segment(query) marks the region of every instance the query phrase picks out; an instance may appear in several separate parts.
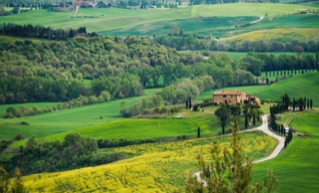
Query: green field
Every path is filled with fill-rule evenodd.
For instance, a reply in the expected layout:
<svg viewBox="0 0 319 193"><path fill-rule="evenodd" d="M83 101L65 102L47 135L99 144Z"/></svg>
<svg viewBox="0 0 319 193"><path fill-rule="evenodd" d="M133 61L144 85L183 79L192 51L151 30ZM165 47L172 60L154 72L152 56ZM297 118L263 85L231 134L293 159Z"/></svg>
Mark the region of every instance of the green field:
<svg viewBox="0 0 319 193"><path fill-rule="evenodd" d="M48 140L61 140L69 133L75 132L88 137L96 139L103 139L118 140L124 138L129 140L144 139L151 139L169 137L173 137L185 135L188 136L196 136L197 132L197 128L199 125L203 134L211 134L212 130L205 122L201 120L191 119L120 119L118 120L102 124L95 125L90 127L76 130L73 130L69 132L64 132L60 134L49 136L43 139ZM217 124L219 125L217 120Z"/></svg>
<svg viewBox="0 0 319 193"><path fill-rule="evenodd" d="M99 34L106 35L165 35L173 29L171 28L177 28L187 33L193 33L205 35L211 34L215 37L227 37L254 31L280 28L290 28L285 31L292 40L291 36L297 39L300 36L311 36L310 32L315 31L318 33L319 22L318 24L319 17L319 13L306 15L304 14L292 14L293 12L266 17L263 20L249 27L244 27L236 28L234 26L258 20L258 17L254 17L248 16L244 17L240 16L228 17L223 16L211 17L202 17L159 22L155 22L139 25L101 32ZM293 28L308 28L305 33L301 30L297 31ZM291 34L288 30L293 30L297 32ZM283 32L283 29L280 31Z"/></svg>
<svg viewBox="0 0 319 193"><path fill-rule="evenodd" d="M102 35L144 35L148 36L157 35L165 35L177 29L182 30L186 33L193 33L207 35L212 34L218 37L222 35L225 31L229 31L233 29L236 25L240 25L245 23L254 21L259 19L258 17L252 16L248 16L244 17L202 17L186 19L181 19L177 20L156 22L139 25L127 28L124 28L102 32L99 33Z"/></svg>
<svg viewBox="0 0 319 193"><path fill-rule="evenodd" d="M37 174L23 177L24 184L32 192L53 192L57 191L64 192L144 192L148 193L155 192L184 192L184 182L189 173L198 170L196 157L200 151L210 161L210 152L213 137L204 137L199 139L194 139L176 142L136 145L119 148L112 148L103 150L99 153L123 152L133 155L132 158L94 167L90 167L61 172ZM248 156L253 159L257 159L266 156L273 150L277 143L277 141L261 132L253 132L249 133L242 133L241 138L242 146L244 150L243 157ZM229 146L230 137L218 137L223 146Z"/></svg>
<svg viewBox="0 0 319 193"><path fill-rule="evenodd" d="M221 17L263 16L264 16L266 12L271 16L288 12L292 13L296 9L313 8L299 5L277 4L271 4L241 3L236 3L234 4L206 5L189 6L176 9L159 9L137 10L131 10L111 8L107 9L80 9L77 18L71 18L73 12L52 12L45 10L37 10L21 14L0 17L0 23L10 23L25 24L29 23L35 25L50 26L56 28L78 28L84 26L90 32L94 31L99 32L124 28L127 28L143 24L146 24L154 22L167 21L182 19L202 17L212 17L216 16Z"/></svg>
<svg viewBox="0 0 319 193"><path fill-rule="evenodd" d="M319 124L319 115L317 110L315 111L310 111L303 113L298 112L290 113L286 113L282 116L288 119L292 116L294 118L290 125L296 128L300 132L310 133L310 137L305 138L294 136L292 142L288 146L279 156L270 161L265 162L254 165L253 169L255 178L256 179L260 180L266 168L270 168L274 171L276 176L278 179L278 187L276 192L284 193L295 192L301 192L314 193L318 192L319 186L318 182L319 178L318 174L319 170L318 164L319 156L318 152L319 134L318 126Z"/></svg>
<svg viewBox="0 0 319 193"><path fill-rule="evenodd" d="M292 98L294 97L298 98L303 97L312 98L314 102L314 106L319 107L319 76L318 72L311 72L306 74L300 75L294 75L294 77L275 83L271 85L246 86L238 87L232 87L220 89L217 90L236 90L243 91L250 94L254 94L262 100L280 100L280 95L286 93ZM212 97L212 95L216 90L205 92L200 95L197 100L201 100L207 98Z"/></svg>
<svg viewBox="0 0 319 193"><path fill-rule="evenodd" d="M135 100L140 99L144 97L149 96L153 93L158 91L158 89L150 89L144 91L144 95L140 97L128 98L129 99L116 100L104 103L80 107L71 109L48 113L42 114L41 115L9 119L0 119L0 140L7 139L12 139L15 135L19 133L27 137L35 136L38 137L43 137L49 135L56 134L61 132L68 131L76 129L83 128L96 124L108 122L120 118L119 112L121 108L122 101L125 101L127 106L131 105ZM20 125L21 121L26 121L31 125ZM101 116L104 119L100 119Z"/></svg>

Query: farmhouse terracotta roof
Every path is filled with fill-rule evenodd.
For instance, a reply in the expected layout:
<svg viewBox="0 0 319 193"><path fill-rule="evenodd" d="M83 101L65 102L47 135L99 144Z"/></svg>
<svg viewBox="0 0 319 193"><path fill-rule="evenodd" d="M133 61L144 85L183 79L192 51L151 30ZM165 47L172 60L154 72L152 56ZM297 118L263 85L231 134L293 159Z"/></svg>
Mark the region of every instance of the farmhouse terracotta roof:
<svg viewBox="0 0 319 193"><path fill-rule="evenodd" d="M218 91L214 92L214 95L240 95L244 93L240 91L227 91L221 90L223 91Z"/></svg>

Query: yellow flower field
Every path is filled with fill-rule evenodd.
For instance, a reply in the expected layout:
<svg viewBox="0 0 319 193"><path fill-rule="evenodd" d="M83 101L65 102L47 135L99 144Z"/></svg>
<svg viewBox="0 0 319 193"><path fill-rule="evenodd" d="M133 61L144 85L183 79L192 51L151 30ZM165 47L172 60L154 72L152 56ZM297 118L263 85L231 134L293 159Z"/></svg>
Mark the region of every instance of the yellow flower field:
<svg viewBox="0 0 319 193"><path fill-rule="evenodd" d="M24 177L24 185L29 188L30 192L121 192L125 193L134 192L183 192L185 179L189 173L197 170L196 162L196 156L200 152L205 155L206 160L210 160L209 153L211 147L212 137L193 139L184 141L155 144L147 144L130 146L121 148L107 149L100 153L117 152L126 152L134 155L132 158L109 164L94 167L90 167L68 171L52 173L37 174ZM260 132L242 133L242 145L246 155L254 159L263 157L270 153L278 142ZM223 145L228 145L227 141L230 137L220 137L219 140Z"/></svg>

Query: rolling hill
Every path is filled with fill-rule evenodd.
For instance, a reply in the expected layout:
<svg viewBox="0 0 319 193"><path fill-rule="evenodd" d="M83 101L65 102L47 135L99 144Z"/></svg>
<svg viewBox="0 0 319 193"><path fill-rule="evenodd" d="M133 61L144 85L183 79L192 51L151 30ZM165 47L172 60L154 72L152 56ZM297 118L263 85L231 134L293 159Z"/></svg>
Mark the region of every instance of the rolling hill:
<svg viewBox="0 0 319 193"><path fill-rule="evenodd" d="M300 75L295 75L294 77L275 83L271 85L247 86L239 87L234 87L219 89L220 90L233 90L238 89L239 91L243 91L247 93L257 95L260 99L265 100L280 100L280 95L286 93L291 97L289 98L295 97L296 99L302 97L312 98L314 102L314 106L319 107L319 72L311 72L306 74ZM203 100L201 99L212 97L212 94L217 90L214 90L201 94L197 100Z"/></svg>

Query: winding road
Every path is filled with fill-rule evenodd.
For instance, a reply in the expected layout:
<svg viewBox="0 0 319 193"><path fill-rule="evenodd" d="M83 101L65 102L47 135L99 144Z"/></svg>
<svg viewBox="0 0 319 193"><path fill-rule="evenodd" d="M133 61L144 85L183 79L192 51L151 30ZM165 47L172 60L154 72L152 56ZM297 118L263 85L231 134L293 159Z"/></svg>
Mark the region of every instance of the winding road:
<svg viewBox="0 0 319 193"><path fill-rule="evenodd" d="M268 125L268 121L267 116L269 115L263 115L262 118L263 124L260 126L259 127L243 131L241 131L241 133L245 132L262 131L266 134L278 140L279 142L279 143L272 153L266 157L254 161L251 163L257 163L269 160L274 158L281 152L284 147L284 144L285 138L276 134L269 130ZM204 186L208 186L207 185L206 181L201 179L200 172L200 171L197 172L193 175L196 176L198 182L202 182ZM227 134L230 135L232 134Z"/></svg>

